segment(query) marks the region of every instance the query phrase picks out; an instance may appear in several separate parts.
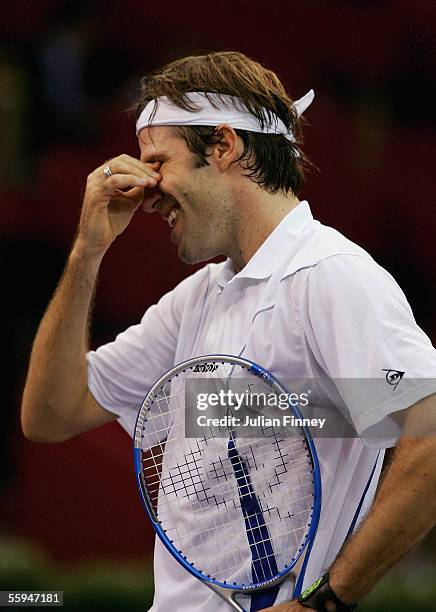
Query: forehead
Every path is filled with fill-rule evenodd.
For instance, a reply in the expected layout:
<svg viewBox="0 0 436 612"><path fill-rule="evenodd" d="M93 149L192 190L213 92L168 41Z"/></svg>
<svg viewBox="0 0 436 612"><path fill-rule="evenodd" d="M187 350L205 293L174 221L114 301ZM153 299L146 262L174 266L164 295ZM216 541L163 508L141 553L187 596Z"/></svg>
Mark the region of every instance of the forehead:
<svg viewBox="0 0 436 612"><path fill-rule="evenodd" d="M186 146L183 139L175 133L174 128L169 126L158 126L156 127L144 128L139 132L138 141L141 153L141 159L146 162L149 157L163 154L170 155L176 151L178 152Z"/></svg>

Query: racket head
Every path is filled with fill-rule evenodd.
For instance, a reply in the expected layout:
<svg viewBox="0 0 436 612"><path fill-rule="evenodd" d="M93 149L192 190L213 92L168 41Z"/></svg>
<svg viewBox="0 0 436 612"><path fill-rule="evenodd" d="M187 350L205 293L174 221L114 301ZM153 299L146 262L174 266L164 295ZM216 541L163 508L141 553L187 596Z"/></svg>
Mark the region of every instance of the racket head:
<svg viewBox="0 0 436 612"><path fill-rule="evenodd" d="M179 524L174 517L169 518L161 508L170 504L168 497L175 501L179 495L187 497L204 493L204 483L199 484L206 474L208 466L203 466L193 477L189 466L188 486L181 475L178 481L171 472L171 467L165 466L165 452L171 454L179 439L169 437L174 424L172 420L177 411L183 410L178 403L172 404L172 385L177 381L179 399L183 394L179 389L187 380L207 374L207 366L218 365L213 374L217 379L221 373L231 380L236 367L239 374L261 381L263 386L277 393L289 393L282 383L263 367L247 359L230 355L217 354L200 356L180 363L165 374L155 383L146 396L137 417L134 438L134 457L137 482L145 509L159 538L172 555L186 570L199 579L221 588L249 592L269 587L282 581L298 563L304 551L310 549L318 526L321 504L321 482L319 464L314 443L309 430L303 426L299 428L298 444L303 447L295 454L296 460L305 461L306 475L310 474L310 502L300 511L304 516L299 529L293 531L291 527L285 537L294 536L292 552L286 562L281 561L277 567L272 568L262 540L260 544L254 543L254 550L261 546L263 558L268 560L269 568L253 573L253 558L252 563L252 579L236 580L234 575L214 571L213 565L199 563L193 551L196 546L186 548L181 544L188 534L178 535ZM269 507L267 500L273 489L273 484L264 482L263 491L259 487L262 479L254 484L254 496L261 496L261 518L266 514L270 517L274 509ZM223 476L232 477L236 486L230 487L228 499L220 499L218 503L234 502L237 491L242 501L246 493L241 496L241 484L230 466L231 462L227 456L227 465L223 472ZM236 442L242 447L237 450L238 461L245 465L248 453L255 454L259 449L258 442L248 439L244 443ZM226 529L235 528L235 521L230 524L225 523L226 510L221 514L222 524L218 522L212 542L204 544L205 551L216 540L220 530L224 537ZM198 513L198 520L204 513L216 511L217 501L211 492L205 506L198 505L192 510ZM304 418L297 406L289 402L289 410L298 419ZM269 436L263 450L272 445L278 448L277 438ZM201 448L194 449L190 441L186 447L189 453L201 453ZM256 513L257 526L248 528L247 534L259 531L259 517ZM253 473L248 470L243 478L243 483L251 479ZM246 543L245 562L248 558L248 548L253 554L253 546ZM269 519L264 522L267 529L273 528L273 522ZM289 449L290 442L280 440L281 444ZM286 471L281 458L277 467ZM279 538L271 538L271 544L276 546ZM184 516L183 508L179 508L179 519ZM286 509L282 504L277 513ZM213 547L208 549L209 555L213 554ZM181 472L179 462L176 460L177 469ZM309 485L306 481L304 487L307 492ZM191 525L191 530L195 531L197 525ZM244 517L251 515L244 510ZM243 513L239 507L240 520ZM244 525L239 521L239 528Z"/></svg>

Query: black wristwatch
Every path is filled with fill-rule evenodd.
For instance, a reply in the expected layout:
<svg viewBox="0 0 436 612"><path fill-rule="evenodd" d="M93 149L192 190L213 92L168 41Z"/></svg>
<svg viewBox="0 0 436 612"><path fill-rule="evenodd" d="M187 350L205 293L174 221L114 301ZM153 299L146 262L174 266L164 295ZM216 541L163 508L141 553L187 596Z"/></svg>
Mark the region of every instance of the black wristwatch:
<svg viewBox="0 0 436 612"><path fill-rule="evenodd" d="M346 604L338 598L329 584L329 575L327 573L306 589L298 599L298 602L303 606L321 612L329 612L325 605L328 601L336 605L335 612L348 612L357 610L357 604L350 605Z"/></svg>

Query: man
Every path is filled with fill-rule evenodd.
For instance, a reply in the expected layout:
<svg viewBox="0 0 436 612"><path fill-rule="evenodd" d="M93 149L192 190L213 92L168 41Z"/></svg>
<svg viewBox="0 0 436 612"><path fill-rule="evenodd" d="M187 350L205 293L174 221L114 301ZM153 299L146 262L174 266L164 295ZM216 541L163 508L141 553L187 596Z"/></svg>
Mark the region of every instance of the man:
<svg viewBox="0 0 436 612"><path fill-rule="evenodd" d="M435 404L436 355L429 340L416 324L405 297L390 275L376 264L366 252L334 230L313 221L308 204L296 198L303 185L306 160L300 147L301 125L299 116L314 97L312 92L294 104L275 74L240 53L226 52L182 59L143 79L137 121L140 161L126 154L116 157L89 174L78 232L63 277L41 323L33 348L23 400L22 422L25 435L34 441L58 442L118 418L131 435L140 402L155 380L173 365L192 356L210 353L240 354L263 365L281 379L329 377L339 392L338 379L380 379L384 384L368 402L357 402L344 391L345 407L359 437L316 440L322 475L323 509L316 541L304 578L305 587L325 575L301 601L292 600L291 585L283 584L275 604L277 612L304 610L348 610L371 590L386 571L432 528L436 513L436 438L432 420ZM95 352L88 352L87 333L90 308L97 275L105 252L126 227L139 206L149 212L157 211L167 220L181 260L193 264L225 254L226 263L206 265L147 310L141 321ZM152 611L228 610L227 605L182 569L157 540L155 554L156 594ZM396 452L370 511L386 447L397 444ZM343 544L355 523L361 522L354 535ZM425 421L426 437L417 426ZM405 380L422 382L408 387Z"/></svg>

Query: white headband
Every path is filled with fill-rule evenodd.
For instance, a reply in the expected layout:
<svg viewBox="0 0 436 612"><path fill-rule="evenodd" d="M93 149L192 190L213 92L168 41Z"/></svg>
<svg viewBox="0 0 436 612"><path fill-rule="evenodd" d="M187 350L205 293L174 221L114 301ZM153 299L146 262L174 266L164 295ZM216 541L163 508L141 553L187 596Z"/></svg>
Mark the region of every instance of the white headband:
<svg viewBox="0 0 436 612"><path fill-rule="evenodd" d="M263 127L258 119L247 110L240 99L231 96L200 92L190 92L185 95L189 102L197 107L199 111L188 111L177 106L164 96L150 101L142 111L136 125L136 136L144 128L154 126L168 126L175 125L191 126L195 125L208 126L214 126L225 124L237 129L268 134L282 134L289 140L293 141L294 137L287 129L283 122L273 113L270 122L266 109L264 109L264 123ZM314 92L312 88L306 95L294 102L299 117L306 110L314 99ZM156 107L156 111L151 122L150 120Z"/></svg>

